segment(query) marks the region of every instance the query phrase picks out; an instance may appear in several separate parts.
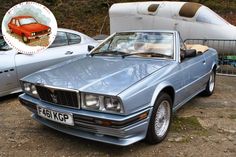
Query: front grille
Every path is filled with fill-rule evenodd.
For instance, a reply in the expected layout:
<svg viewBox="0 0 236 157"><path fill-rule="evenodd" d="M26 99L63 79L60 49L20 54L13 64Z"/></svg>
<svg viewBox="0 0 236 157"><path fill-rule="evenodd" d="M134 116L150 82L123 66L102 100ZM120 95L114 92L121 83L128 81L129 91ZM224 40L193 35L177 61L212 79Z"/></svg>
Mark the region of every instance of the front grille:
<svg viewBox="0 0 236 157"><path fill-rule="evenodd" d="M36 86L37 91L41 100L52 103L59 105L70 107L78 108L79 107L78 98L78 93L75 91L70 91L58 89L45 87L41 86Z"/></svg>
<svg viewBox="0 0 236 157"><path fill-rule="evenodd" d="M45 34L49 31L45 30L42 30L44 31L35 32L35 35L40 35Z"/></svg>

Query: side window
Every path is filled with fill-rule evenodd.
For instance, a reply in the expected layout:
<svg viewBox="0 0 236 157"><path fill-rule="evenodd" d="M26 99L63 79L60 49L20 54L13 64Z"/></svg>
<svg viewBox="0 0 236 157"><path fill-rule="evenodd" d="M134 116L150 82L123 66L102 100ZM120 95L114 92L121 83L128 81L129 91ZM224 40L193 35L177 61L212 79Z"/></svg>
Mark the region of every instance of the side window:
<svg viewBox="0 0 236 157"><path fill-rule="evenodd" d="M186 2L181 8L179 12L179 15L183 17L189 18L193 18L198 10L202 5L197 3Z"/></svg>
<svg viewBox="0 0 236 157"><path fill-rule="evenodd" d="M12 24L16 25L16 20L14 19L12 19Z"/></svg>
<svg viewBox="0 0 236 157"><path fill-rule="evenodd" d="M55 47L64 46L68 45L68 41L67 36L65 32L57 32L57 33L56 37L54 41L50 47Z"/></svg>
<svg viewBox="0 0 236 157"><path fill-rule="evenodd" d="M16 26L20 26L19 22L20 21L16 20Z"/></svg>
<svg viewBox="0 0 236 157"><path fill-rule="evenodd" d="M158 11L159 4L157 4L153 3L153 4L148 3L146 4L139 4L137 10L138 13L142 15L156 15Z"/></svg>
<svg viewBox="0 0 236 157"><path fill-rule="evenodd" d="M67 34L69 45L74 44L79 44L81 41L81 37L78 35L70 33L67 33Z"/></svg>
<svg viewBox="0 0 236 157"><path fill-rule="evenodd" d="M159 4L151 4L148 8L148 12L152 12L152 13L157 11L157 10L159 6Z"/></svg>

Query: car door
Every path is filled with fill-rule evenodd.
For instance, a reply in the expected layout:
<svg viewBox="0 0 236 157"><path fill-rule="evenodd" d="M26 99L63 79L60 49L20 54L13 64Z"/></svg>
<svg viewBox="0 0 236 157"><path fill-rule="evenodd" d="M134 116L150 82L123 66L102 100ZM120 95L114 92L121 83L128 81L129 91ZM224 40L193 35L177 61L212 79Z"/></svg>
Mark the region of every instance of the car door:
<svg viewBox="0 0 236 157"><path fill-rule="evenodd" d="M70 55L73 57L77 55L88 53L88 51L87 44L81 44L82 40L82 37L78 34L71 33L67 32L66 35L67 33L68 42L67 51L66 53L72 54Z"/></svg>
<svg viewBox="0 0 236 157"><path fill-rule="evenodd" d="M5 95L14 91L20 86L18 86L17 75L15 66L15 62L14 60L15 54L14 50L2 51L0 50L0 85L0 96Z"/></svg>
<svg viewBox="0 0 236 157"><path fill-rule="evenodd" d="M51 46L46 50L43 52L30 55L27 55L18 53L16 56L16 64L17 68L18 76L19 79L27 75L47 67L61 62L72 58L74 53L73 54L73 49L68 49L68 40L66 32L58 32L55 40Z"/></svg>
<svg viewBox="0 0 236 157"><path fill-rule="evenodd" d="M194 56L196 57L187 58L181 61L180 65L179 63L181 74L184 76L183 85L181 92L180 94L179 92L180 98L180 102L184 102L183 101L191 96L195 95L198 92L204 87L204 81L202 80L204 77L205 76L206 62L204 55L198 54L200 55Z"/></svg>

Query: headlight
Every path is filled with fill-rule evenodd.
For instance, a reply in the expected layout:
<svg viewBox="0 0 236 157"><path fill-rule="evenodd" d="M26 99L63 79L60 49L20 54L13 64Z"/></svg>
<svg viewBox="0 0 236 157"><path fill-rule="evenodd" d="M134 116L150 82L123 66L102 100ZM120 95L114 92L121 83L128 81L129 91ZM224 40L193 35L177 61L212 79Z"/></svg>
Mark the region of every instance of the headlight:
<svg viewBox="0 0 236 157"><path fill-rule="evenodd" d="M35 36L35 33L31 33L32 36Z"/></svg>
<svg viewBox="0 0 236 157"><path fill-rule="evenodd" d="M49 28L48 31L49 32L52 30Z"/></svg>
<svg viewBox="0 0 236 157"><path fill-rule="evenodd" d="M82 109L95 110L105 112L120 113L124 113L123 107L120 101L117 97L110 96L106 96L93 94L88 94L82 93L81 98L82 96L82 106L81 104Z"/></svg>
<svg viewBox="0 0 236 157"><path fill-rule="evenodd" d="M39 97L38 94L36 87L34 84L26 82L22 82L22 87L24 92L34 97L38 97L37 98Z"/></svg>
<svg viewBox="0 0 236 157"><path fill-rule="evenodd" d="M122 107L120 102L117 98L111 97L105 97L104 100L104 107L107 111L120 112L118 113L122 112Z"/></svg>
<svg viewBox="0 0 236 157"><path fill-rule="evenodd" d="M100 108L100 104L99 97L95 95L90 94L86 94L84 97L84 106L85 108L98 109Z"/></svg>
<svg viewBox="0 0 236 157"><path fill-rule="evenodd" d="M23 90L26 92L30 92L30 88L31 84L26 82L24 83L23 84Z"/></svg>
<svg viewBox="0 0 236 157"><path fill-rule="evenodd" d="M37 89L36 89L35 85L31 85L31 93L34 95L38 95Z"/></svg>

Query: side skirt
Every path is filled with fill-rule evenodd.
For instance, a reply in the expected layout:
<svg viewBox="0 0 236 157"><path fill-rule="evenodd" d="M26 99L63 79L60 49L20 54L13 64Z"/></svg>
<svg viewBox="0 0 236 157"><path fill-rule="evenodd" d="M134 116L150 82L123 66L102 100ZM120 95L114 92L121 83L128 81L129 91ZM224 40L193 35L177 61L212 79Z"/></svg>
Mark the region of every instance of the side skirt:
<svg viewBox="0 0 236 157"><path fill-rule="evenodd" d="M176 111L189 101L193 98L199 94L203 91L205 90L205 85L204 88L203 88L194 94L184 100L184 101L177 105L173 108L173 112L175 112Z"/></svg>

